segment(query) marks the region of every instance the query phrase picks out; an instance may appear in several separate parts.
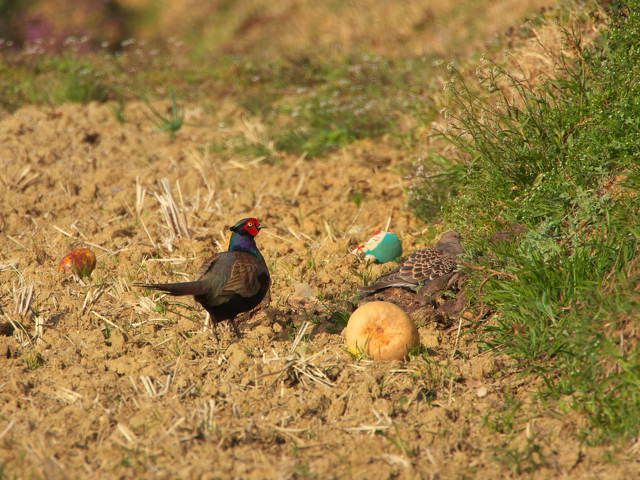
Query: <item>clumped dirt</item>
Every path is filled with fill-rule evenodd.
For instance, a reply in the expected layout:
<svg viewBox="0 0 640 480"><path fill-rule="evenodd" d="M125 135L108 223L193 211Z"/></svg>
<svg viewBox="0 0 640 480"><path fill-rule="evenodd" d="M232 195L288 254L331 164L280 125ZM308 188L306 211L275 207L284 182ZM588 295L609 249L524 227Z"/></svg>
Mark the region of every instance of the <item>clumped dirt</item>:
<svg viewBox="0 0 640 480"><path fill-rule="evenodd" d="M409 308L419 327L423 350L406 362L376 363L352 358L345 350L339 333L364 276L376 277L390 266L365 266L348 252L391 218L391 230L402 236L406 251L424 246L443 225L421 226L405 207L400 154L384 143L361 142L319 161L291 157L276 165L240 157L227 160L206 152L209 141L222 142L246 126L224 127L194 107L188 112L195 127L184 127L173 141L151 124L144 105L129 105L124 125L117 122L109 105L26 107L0 120L0 322L0 455L2 470L9 478L447 478L516 476L594 478L620 478L632 468L605 464L602 450L590 450L577 440L583 421L574 415L548 411L531 393L538 387L517 374L518 366L493 352L480 352L475 311L436 317L432 306ZM204 314L191 300L168 298L130 287L131 282L192 279L205 256L227 246L227 226L251 214L268 226L257 239L274 277L271 305L242 324L243 337L238 340L223 326L218 343L204 324ZM98 256L98 268L84 284L55 269L62 256L78 245L91 248ZM156 197L165 177L187 224L186 236L172 238ZM515 401L524 403L528 418L517 420L525 429L508 430L509 412ZM366 195L360 207L350 200L354 188Z"/></svg>

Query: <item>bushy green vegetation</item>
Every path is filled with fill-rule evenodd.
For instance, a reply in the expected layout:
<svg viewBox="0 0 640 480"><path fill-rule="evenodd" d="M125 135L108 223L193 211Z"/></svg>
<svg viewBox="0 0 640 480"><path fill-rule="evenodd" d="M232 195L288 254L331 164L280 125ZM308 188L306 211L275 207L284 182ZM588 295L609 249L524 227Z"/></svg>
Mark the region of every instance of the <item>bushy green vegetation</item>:
<svg viewBox="0 0 640 480"><path fill-rule="evenodd" d="M440 175L427 180L417 192L417 205L424 215L432 214L439 197L426 194L434 190L442 198L451 195L442 210L445 220L465 233L473 259L486 268L508 274L487 276L487 270L474 272L477 302L489 305L496 316L484 326L486 345L519 359L523 371L543 377L547 388L543 393L559 400L559 407L587 413L592 427L583 432L586 440L592 442L635 436L640 426L640 351L637 332L640 315L639 217L640 213L640 39L640 2L632 0L611 5L611 27L591 47L583 49L578 38L568 35L575 57L558 59L565 73L537 89L517 80L498 67L491 67L477 88L460 78L452 81L459 127L444 134L461 152L461 159L448 159ZM497 106L489 92L498 92L507 82L515 97L504 96ZM524 232L491 237L516 225Z"/></svg>

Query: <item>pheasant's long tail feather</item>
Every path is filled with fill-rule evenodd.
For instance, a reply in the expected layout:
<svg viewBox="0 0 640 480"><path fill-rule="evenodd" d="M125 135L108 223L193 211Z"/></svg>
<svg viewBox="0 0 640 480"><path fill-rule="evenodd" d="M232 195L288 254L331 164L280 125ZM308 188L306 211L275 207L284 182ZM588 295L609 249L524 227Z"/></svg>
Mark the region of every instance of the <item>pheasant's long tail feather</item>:
<svg viewBox="0 0 640 480"><path fill-rule="evenodd" d="M175 296L192 295L202 295L207 293L207 287L205 283L200 281L195 281L191 282L169 283L160 284L144 283L134 283L133 286L140 287L149 288L163 291Z"/></svg>

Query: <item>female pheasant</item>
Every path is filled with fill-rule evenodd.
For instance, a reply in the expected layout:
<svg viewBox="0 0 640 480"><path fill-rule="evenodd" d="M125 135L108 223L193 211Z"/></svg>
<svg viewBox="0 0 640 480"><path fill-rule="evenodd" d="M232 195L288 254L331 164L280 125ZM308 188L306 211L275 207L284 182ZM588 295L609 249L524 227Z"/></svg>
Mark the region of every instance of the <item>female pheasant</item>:
<svg viewBox="0 0 640 480"><path fill-rule="evenodd" d="M195 300L210 314L213 327L224 320L230 320L237 336L240 334L234 318L239 314L251 310L262 302L270 287L271 281L267 265L255 242L255 237L262 227L256 218L244 218L230 228L232 232L228 250L217 254L204 263L199 278L195 281L190 282L155 284L151 283L137 283L133 285L163 291L175 296L193 295Z"/></svg>
<svg viewBox="0 0 640 480"><path fill-rule="evenodd" d="M402 287L417 290L423 287L428 287L432 284L444 282L441 288L446 287L446 281L449 277L458 267L457 257L465 252L460 242L462 238L458 232L450 231L443 234L434 248L426 248L415 251L397 268L388 274L381 277L372 285L359 289L359 296L363 297L389 287Z"/></svg>

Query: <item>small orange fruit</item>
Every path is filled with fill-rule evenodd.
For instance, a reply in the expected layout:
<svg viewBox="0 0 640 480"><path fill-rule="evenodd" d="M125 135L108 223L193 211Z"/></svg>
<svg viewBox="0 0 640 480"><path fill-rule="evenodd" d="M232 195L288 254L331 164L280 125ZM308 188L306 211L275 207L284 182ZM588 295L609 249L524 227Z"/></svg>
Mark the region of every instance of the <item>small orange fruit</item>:
<svg viewBox="0 0 640 480"><path fill-rule="evenodd" d="M58 266L58 270L63 271L70 272L82 278L90 276L96 265L96 256L89 248L80 248L75 250L74 250L63 257Z"/></svg>

